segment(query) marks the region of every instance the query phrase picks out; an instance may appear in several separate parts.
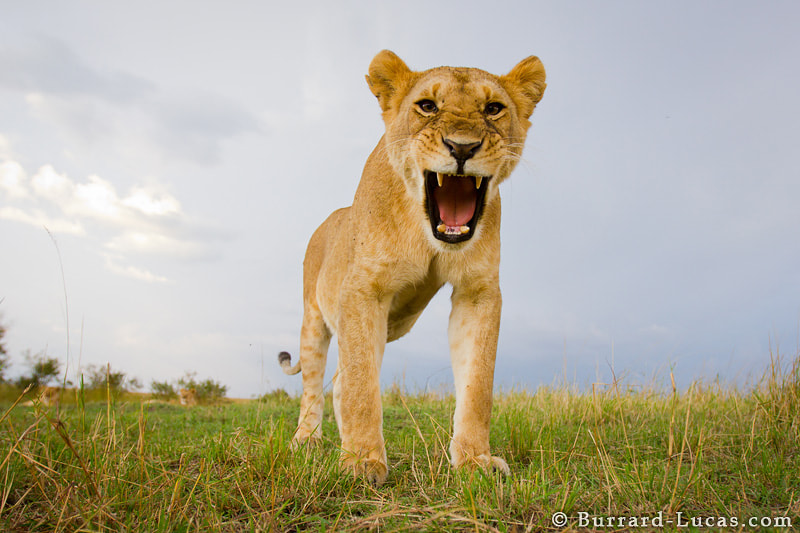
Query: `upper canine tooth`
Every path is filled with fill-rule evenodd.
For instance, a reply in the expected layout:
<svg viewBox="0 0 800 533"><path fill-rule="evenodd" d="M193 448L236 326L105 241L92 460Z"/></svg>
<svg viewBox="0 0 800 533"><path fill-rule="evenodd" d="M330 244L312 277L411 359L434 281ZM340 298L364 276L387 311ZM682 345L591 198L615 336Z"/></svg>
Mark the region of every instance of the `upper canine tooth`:
<svg viewBox="0 0 800 533"><path fill-rule="evenodd" d="M482 181L482 176L477 176L476 175L475 180L476 189L480 189Z"/></svg>
<svg viewBox="0 0 800 533"><path fill-rule="evenodd" d="M436 173L437 177L438 186L441 187L442 187L443 183L443 175L440 173Z"/></svg>

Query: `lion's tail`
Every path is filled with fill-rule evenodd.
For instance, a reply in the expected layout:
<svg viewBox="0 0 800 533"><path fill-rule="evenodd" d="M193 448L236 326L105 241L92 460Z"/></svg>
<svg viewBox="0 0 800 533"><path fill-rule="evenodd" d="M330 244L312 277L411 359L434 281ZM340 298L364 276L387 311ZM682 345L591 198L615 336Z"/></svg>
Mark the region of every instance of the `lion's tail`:
<svg viewBox="0 0 800 533"><path fill-rule="evenodd" d="M284 373L288 375L294 375L301 372L301 364L299 360L295 366L291 366L291 355L287 352L284 351L279 353L278 358L281 367Z"/></svg>

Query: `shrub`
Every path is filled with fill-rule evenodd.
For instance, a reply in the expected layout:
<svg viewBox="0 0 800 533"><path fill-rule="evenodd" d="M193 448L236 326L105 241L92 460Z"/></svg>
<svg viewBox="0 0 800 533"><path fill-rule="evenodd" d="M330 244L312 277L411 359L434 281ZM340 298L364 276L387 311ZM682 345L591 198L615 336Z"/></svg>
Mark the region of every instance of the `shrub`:
<svg viewBox="0 0 800 533"><path fill-rule="evenodd" d="M283 389L276 389L262 395L259 399L259 401L264 402L272 402L281 403L289 401L290 397L288 393Z"/></svg>
<svg viewBox="0 0 800 533"><path fill-rule="evenodd" d="M124 371L111 371L110 365L103 366L93 365L88 365L85 370L84 375L87 379L85 382L85 388L92 390L101 390L109 388L114 392L129 391L141 388L141 384L137 378L128 377Z"/></svg>
<svg viewBox="0 0 800 533"><path fill-rule="evenodd" d="M26 363L31 373L18 377L15 383L18 388L23 389L32 384L34 387L45 386L56 378L60 372L60 361L56 358L48 357L42 352L33 355L29 350L22 353Z"/></svg>
<svg viewBox="0 0 800 533"><path fill-rule="evenodd" d="M161 382L153 380L150 385L150 389L154 398L164 400L169 400L177 398L177 393L174 386L167 381Z"/></svg>
<svg viewBox="0 0 800 533"><path fill-rule="evenodd" d="M196 372L188 372L181 378L177 381L180 388L190 389L195 388L197 399L200 403L212 403L221 400L226 396L227 390L227 386L215 381L211 378L198 382L196 379Z"/></svg>
<svg viewBox="0 0 800 533"><path fill-rule="evenodd" d="M2 340L5 335L6 331L5 327L0 323L0 384L5 383L5 371L8 369L9 361L8 355Z"/></svg>
<svg viewBox="0 0 800 533"><path fill-rule="evenodd" d="M227 386L221 384L209 378L197 384L196 389L198 400L201 402L214 402L222 399L226 396Z"/></svg>

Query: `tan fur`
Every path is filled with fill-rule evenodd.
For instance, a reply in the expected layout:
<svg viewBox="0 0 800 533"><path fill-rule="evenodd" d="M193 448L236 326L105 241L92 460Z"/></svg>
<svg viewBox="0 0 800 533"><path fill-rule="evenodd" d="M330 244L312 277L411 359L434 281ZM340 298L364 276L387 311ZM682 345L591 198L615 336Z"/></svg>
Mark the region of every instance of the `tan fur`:
<svg viewBox="0 0 800 533"><path fill-rule="evenodd" d="M38 392L40 402L45 405L56 405L60 403L62 391L61 387L45 386L40 386Z"/></svg>
<svg viewBox="0 0 800 533"><path fill-rule="evenodd" d="M179 400L181 405L186 406L195 406L198 402L197 398L196 389L192 388L187 389L182 387L179 391Z"/></svg>
<svg viewBox="0 0 800 533"><path fill-rule="evenodd" d="M290 355L281 353L281 365L288 374L302 369L303 385L299 423L293 439L295 445L322 437L323 377L329 343L333 334L338 336L339 360L334 382L334 409L342 443L342 465L381 484L388 471L383 435L379 374L385 343L407 334L433 295L446 283L453 285L452 306L448 330L456 391L456 405L450 453L453 466L476 465L508 472L506 461L489 453L489 434L494 369L501 307L498 273L500 256L500 199L498 186L510 174L521 156L531 114L546 88L544 68L537 57L526 58L507 75L499 77L477 69L442 67L414 73L391 51L382 51L373 59L366 79L382 110L387 131L367 161L352 206L333 212L311 237L304 261L304 311L299 364L290 369ZM485 201L471 237L463 242L442 242L432 227L427 203L425 171L434 171L477 184L476 176L484 177ZM478 146L472 155L459 161L450 146ZM490 102L505 106L498 114L490 110ZM424 103L428 99L437 109Z"/></svg>

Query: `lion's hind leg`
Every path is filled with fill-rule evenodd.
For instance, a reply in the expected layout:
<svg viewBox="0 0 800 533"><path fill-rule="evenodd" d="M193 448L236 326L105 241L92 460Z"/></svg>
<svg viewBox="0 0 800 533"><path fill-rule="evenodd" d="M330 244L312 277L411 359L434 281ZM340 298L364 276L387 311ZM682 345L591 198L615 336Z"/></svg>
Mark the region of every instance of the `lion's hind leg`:
<svg viewBox="0 0 800 533"><path fill-rule="evenodd" d="M321 425L322 421L324 398L323 394L324 376L331 333L324 321L321 313L316 305L306 304L301 331L300 361L303 383L299 420L292 442L295 447L308 441L313 442L321 439L322 433Z"/></svg>

